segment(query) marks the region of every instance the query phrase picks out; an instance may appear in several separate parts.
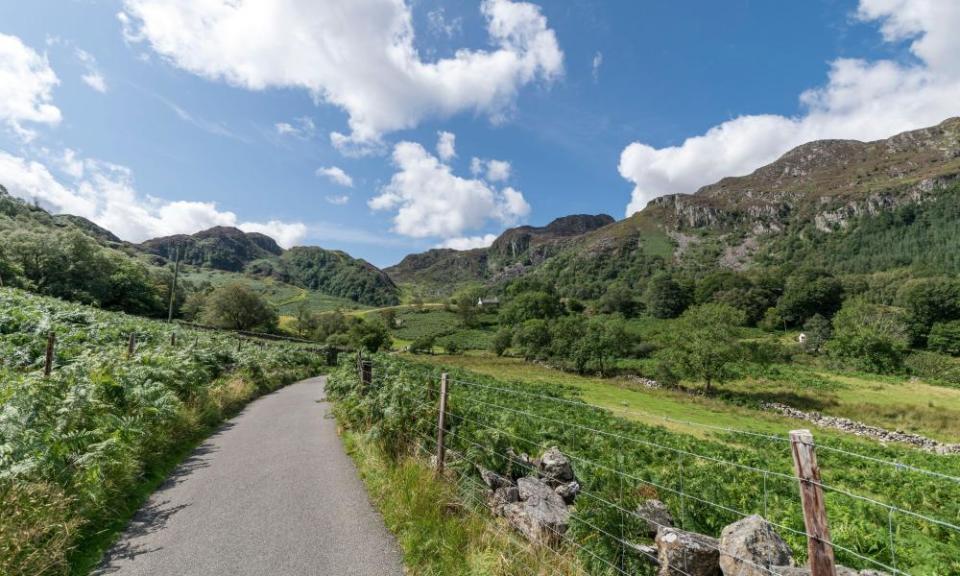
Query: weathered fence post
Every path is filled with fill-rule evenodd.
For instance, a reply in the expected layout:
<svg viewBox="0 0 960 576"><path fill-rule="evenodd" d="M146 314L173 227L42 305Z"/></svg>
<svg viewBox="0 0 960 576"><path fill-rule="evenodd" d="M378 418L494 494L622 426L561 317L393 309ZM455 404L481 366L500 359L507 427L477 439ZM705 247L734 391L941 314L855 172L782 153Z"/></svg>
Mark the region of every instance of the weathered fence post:
<svg viewBox="0 0 960 576"><path fill-rule="evenodd" d="M796 475L800 482L800 492L808 543L809 566L811 571L811 576L836 576L834 553L828 523L820 472L817 462L813 436L809 430L795 430L790 432L791 447Z"/></svg>
<svg viewBox="0 0 960 576"><path fill-rule="evenodd" d="M242 342L243 342L241 338L238 338L237 341L237 352L239 353L241 350L242 346Z"/></svg>
<svg viewBox="0 0 960 576"><path fill-rule="evenodd" d="M363 360L361 363L361 378L362 390L365 394L369 390L372 384L372 368L373 362L370 360Z"/></svg>
<svg viewBox="0 0 960 576"><path fill-rule="evenodd" d="M45 378L51 375L54 353L54 348L56 336L54 331L50 331L48 335L45 355L44 374Z"/></svg>
<svg viewBox="0 0 960 576"><path fill-rule="evenodd" d="M445 444L445 415L447 402L448 380L448 374L444 373L441 374L437 437L437 464L436 466L437 474L442 476L444 472L445 458L446 449Z"/></svg>
<svg viewBox="0 0 960 576"><path fill-rule="evenodd" d="M127 353L128 357L132 357L136 350L136 332L131 332L129 336Z"/></svg>
<svg viewBox="0 0 960 576"><path fill-rule="evenodd" d="M175 347L176 345L176 333L171 331L170 342L171 347Z"/></svg>

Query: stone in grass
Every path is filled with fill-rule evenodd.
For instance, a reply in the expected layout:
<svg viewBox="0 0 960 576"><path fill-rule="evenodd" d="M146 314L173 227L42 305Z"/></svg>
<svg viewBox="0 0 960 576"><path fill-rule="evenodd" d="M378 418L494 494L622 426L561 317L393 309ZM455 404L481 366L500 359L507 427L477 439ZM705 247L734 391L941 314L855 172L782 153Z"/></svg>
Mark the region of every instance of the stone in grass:
<svg viewBox="0 0 960 576"><path fill-rule="evenodd" d="M575 480L575 476L569 459L556 447L551 447L543 454L539 460L538 470L540 477L546 479L547 483L553 486Z"/></svg>
<svg viewBox="0 0 960 576"><path fill-rule="evenodd" d="M673 518L668 508L661 500L651 499L643 502L636 508L636 513L638 517L645 521L646 527L645 535L651 538L655 537L660 527L670 528L674 526Z"/></svg>
<svg viewBox="0 0 960 576"><path fill-rule="evenodd" d="M524 477L517 480L519 502L503 505L503 517L530 541L536 544L554 546L560 543L569 525L570 513L562 498L540 478Z"/></svg>
<svg viewBox="0 0 960 576"><path fill-rule="evenodd" d="M656 539L659 567L658 576L721 576L719 561L719 541L711 537L674 528L662 528L657 532Z"/></svg>
<svg viewBox="0 0 960 576"><path fill-rule="evenodd" d="M722 530L720 541L721 554L719 562L724 576L770 576L769 566L783 566L792 564L792 551L786 543L764 518L758 515L751 515L727 526Z"/></svg>
<svg viewBox="0 0 960 576"><path fill-rule="evenodd" d="M581 489L580 484L576 481L572 481L556 486L554 490L564 501L567 505L572 505L574 502Z"/></svg>
<svg viewBox="0 0 960 576"><path fill-rule="evenodd" d="M517 487L513 486L509 486L496 489L488 495L487 502L493 514L499 516L504 516L504 507L519 501L519 492Z"/></svg>
<svg viewBox="0 0 960 576"><path fill-rule="evenodd" d="M484 483L492 490L496 490L502 488L512 487L514 485L511 480L497 473L482 467L477 466L479 473Z"/></svg>

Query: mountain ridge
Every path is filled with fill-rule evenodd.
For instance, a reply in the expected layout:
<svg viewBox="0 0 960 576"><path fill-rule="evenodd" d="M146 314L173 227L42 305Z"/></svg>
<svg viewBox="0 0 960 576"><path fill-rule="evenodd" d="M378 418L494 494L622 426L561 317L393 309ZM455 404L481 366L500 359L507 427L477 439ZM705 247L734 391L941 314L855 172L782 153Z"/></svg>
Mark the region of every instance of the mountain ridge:
<svg viewBox="0 0 960 576"><path fill-rule="evenodd" d="M736 269L748 267L766 242L810 225L823 234L844 229L855 219L885 213L905 205L924 203L960 179L960 117L952 117L934 126L904 132L879 141L825 140L803 143L749 174L724 178L689 194L670 194L653 199L644 209L624 218L568 238L557 250L530 261L501 268L498 273L489 273L491 250L408 255L400 264L384 269L399 283L448 281L492 283L545 268L548 277L554 276L557 268L595 269L596 260L604 260L603 272L619 278L615 261L648 268L658 264L682 266L684 258L712 258L712 265ZM501 248L511 246L509 230L493 243ZM485 273L472 276L466 262ZM418 271L418 263L427 267Z"/></svg>

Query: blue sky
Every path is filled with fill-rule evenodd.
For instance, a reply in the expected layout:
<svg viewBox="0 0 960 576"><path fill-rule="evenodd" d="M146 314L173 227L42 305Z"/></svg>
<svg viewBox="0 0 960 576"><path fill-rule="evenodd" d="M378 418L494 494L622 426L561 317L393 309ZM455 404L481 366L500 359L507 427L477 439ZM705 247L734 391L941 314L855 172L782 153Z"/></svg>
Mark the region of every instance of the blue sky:
<svg viewBox="0 0 960 576"><path fill-rule="evenodd" d="M803 141L827 137L874 139L960 114L959 4L934 0L701 1L633 2L577 0L548 2L399 0L206 0L34 0L0 3L0 103L0 184L55 211L81 213L131 241L223 223L271 233L285 244L312 244L342 249L383 267L431 246L481 246L506 227L520 223L543 224L568 213L608 213L620 219L660 194L690 192L723 176L749 172ZM448 133L453 146L438 151L439 134Z"/></svg>

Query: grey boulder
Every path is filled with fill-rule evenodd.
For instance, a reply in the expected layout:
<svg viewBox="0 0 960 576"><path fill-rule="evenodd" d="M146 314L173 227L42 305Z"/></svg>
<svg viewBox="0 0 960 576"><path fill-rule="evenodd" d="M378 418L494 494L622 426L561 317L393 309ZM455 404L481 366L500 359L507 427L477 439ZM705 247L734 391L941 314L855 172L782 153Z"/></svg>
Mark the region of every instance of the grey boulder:
<svg viewBox="0 0 960 576"><path fill-rule="evenodd" d="M771 566L784 566L792 564L792 550L764 518L758 515L751 515L723 528L720 539L720 565L724 576L769 576Z"/></svg>
<svg viewBox="0 0 960 576"><path fill-rule="evenodd" d="M540 478L524 477L517 480L519 502L504 504L503 509L503 516L532 543L554 546L560 543L569 525L570 513L562 498Z"/></svg>
<svg viewBox="0 0 960 576"><path fill-rule="evenodd" d="M567 483L561 484L555 487L554 491L563 499L565 503L569 505L573 504L581 489L580 484L576 481L572 481Z"/></svg>
<svg viewBox="0 0 960 576"><path fill-rule="evenodd" d="M496 490L502 488L513 487L513 482L509 479L497 473L482 467L477 467L482 480L491 490Z"/></svg>
<svg viewBox="0 0 960 576"><path fill-rule="evenodd" d="M569 459L556 447L551 447L543 454L539 460L538 472L541 477L545 479L551 486L555 486L559 484L574 481L575 477L572 466Z"/></svg>
<svg viewBox="0 0 960 576"><path fill-rule="evenodd" d="M719 541L714 538L673 528L661 528L656 535L656 541L659 565L658 576L721 576L719 561Z"/></svg>

